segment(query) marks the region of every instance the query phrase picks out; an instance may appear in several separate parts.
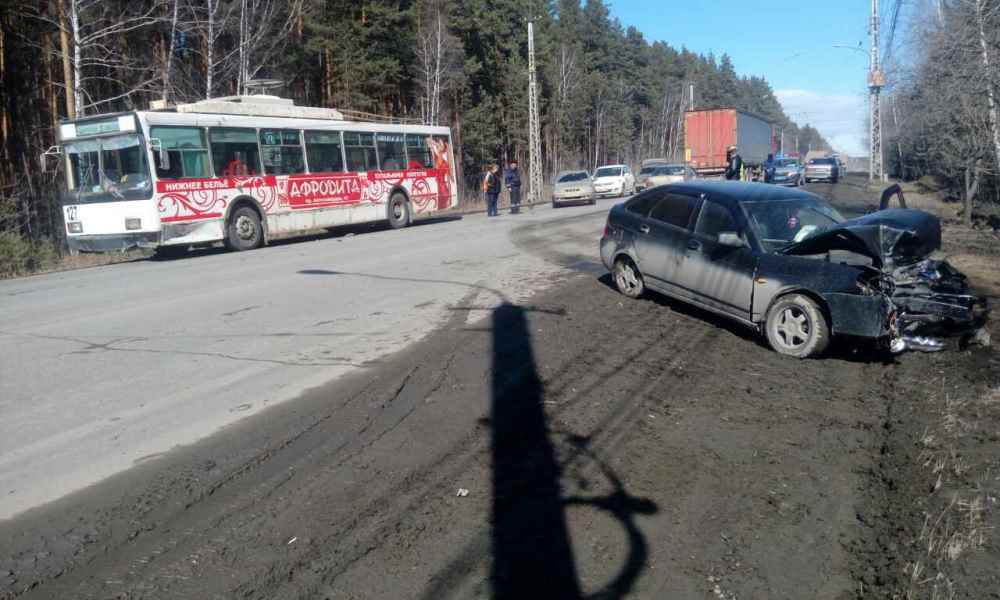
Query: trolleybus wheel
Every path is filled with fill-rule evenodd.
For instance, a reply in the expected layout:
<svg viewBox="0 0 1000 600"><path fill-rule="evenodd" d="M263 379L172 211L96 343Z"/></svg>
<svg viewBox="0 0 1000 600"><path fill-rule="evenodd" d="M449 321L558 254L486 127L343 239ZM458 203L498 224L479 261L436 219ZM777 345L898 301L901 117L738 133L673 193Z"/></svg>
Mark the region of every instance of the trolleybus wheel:
<svg viewBox="0 0 1000 600"><path fill-rule="evenodd" d="M227 244L231 249L238 251L250 250L260 247L263 241L263 233L260 219L256 211L248 206L240 206L233 212L227 225L227 234L226 238Z"/></svg>
<svg viewBox="0 0 1000 600"><path fill-rule="evenodd" d="M390 197L387 208L388 214L388 220L391 227L395 229L400 229L405 227L410 224L409 206L405 195L400 192L395 192Z"/></svg>

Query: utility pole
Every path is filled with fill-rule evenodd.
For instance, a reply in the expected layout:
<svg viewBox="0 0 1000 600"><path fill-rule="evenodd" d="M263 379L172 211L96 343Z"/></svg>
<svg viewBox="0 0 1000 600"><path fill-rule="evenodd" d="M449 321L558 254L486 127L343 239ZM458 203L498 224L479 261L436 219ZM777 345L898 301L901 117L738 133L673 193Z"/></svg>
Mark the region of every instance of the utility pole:
<svg viewBox="0 0 1000 600"><path fill-rule="evenodd" d="M537 86L533 26L533 22L529 20L528 25L529 99L529 182L528 201L530 205L541 202L542 194L542 178L539 107Z"/></svg>
<svg viewBox="0 0 1000 600"><path fill-rule="evenodd" d="M870 149L869 181L884 181L882 146L882 129L880 103L880 92L884 82L884 75L881 69L879 59L879 23L878 0L872 0L871 5L870 40L870 69L868 77L869 93L870 125Z"/></svg>

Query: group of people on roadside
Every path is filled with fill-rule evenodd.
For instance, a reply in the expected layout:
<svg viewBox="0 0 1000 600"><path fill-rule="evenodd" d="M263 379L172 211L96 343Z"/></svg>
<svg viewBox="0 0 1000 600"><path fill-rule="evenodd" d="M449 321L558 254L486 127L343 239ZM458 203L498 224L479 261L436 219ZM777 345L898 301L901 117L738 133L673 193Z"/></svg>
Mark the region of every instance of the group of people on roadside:
<svg viewBox="0 0 1000 600"><path fill-rule="evenodd" d="M483 180L483 190L486 195L488 217L498 216L498 202L502 184L508 190L510 198L510 214L518 214L520 210L520 195L522 183L517 161L512 159L503 174L501 183L500 167L495 163L489 165Z"/></svg>

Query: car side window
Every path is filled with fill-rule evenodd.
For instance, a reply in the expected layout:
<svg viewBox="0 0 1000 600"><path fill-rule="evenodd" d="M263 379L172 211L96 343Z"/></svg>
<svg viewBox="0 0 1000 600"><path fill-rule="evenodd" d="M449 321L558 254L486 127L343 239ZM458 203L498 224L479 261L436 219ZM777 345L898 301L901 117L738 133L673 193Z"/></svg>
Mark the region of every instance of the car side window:
<svg viewBox="0 0 1000 600"><path fill-rule="evenodd" d="M657 191L651 191L639 195L626 203L625 206L626 210L642 217L646 217L655 203L663 195Z"/></svg>
<svg viewBox="0 0 1000 600"><path fill-rule="evenodd" d="M688 228L693 213L698 204L699 200L694 197L672 193L665 193L658 201L650 213L649 218L682 228Z"/></svg>
<svg viewBox="0 0 1000 600"><path fill-rule="evenodd" d="M737 232L737 225L729 209L723 205L708 199L703 205L695 230L696 233L716 240L721 232Z"/></svg>

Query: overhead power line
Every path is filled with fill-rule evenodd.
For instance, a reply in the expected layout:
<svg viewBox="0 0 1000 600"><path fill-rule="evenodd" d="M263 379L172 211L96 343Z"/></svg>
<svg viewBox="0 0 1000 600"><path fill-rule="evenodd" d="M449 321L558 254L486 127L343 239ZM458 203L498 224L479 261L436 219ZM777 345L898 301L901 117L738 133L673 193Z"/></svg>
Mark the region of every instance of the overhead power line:
<svg viewBox="0 0 1000 600"><path fill-rule="evenodd" d="M890 10L891 17L886 44L885 54L883 62L888 64L892 55L894 44L894 37L903 0L894 0L891 11Z"/></svg>

